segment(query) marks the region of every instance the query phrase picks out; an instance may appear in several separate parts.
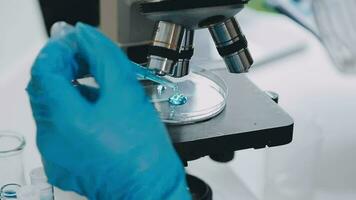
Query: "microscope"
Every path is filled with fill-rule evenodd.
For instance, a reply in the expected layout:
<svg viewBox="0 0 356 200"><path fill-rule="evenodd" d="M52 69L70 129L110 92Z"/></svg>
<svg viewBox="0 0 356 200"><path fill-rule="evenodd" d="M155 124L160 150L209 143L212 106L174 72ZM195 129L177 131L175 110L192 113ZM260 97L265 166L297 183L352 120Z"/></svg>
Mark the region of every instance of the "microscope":
<svg viewBox="0 0 356 200"><path fill-rule="evenodd" d="M211 72L220 78L227 89L228 93L224 96L224 102L218 109L207 115L190 118L185 115L181 118L183 123L170 123L171 121L163 120L166 124L172 142L183 163L187 166L188 162L206 156L217 162L228 162L233 159L235 151L252 148L257 149L288 144L292 141L294 123L291 117L278 106L278 96L268 95L255 86L243 73L248 72L253 63L246 38L234 16L242 10L249 0L131 0L118 0L112 5L106 5L108 1L101 1L102 13L107 16L102 18L102 29L106 32L124 48L129 58L133 61L141 64L152 70L156 75L168 77L172 80L184 80L189 76L194 83L204 75L204 68L197 72L190 61L194 54L194 34L197 29L208 29L226 68L222 70L215 70ZM191 175L187 175L189 189L195 199L212 199L212 189L202 180ZM196 106L205 103L212 93L202 91L197 96L207 95L203 98L196 98L193 106L182 106L188 110L194 110ZM216 80L206 76L202 84L210 84ZM111 14L105 13L104 8L112 9L116 6L116 11ZM163 105L155 105L158 112L163 112ZM109 21L108 16L112 15L114 20ZM191 121L184 121L187 117ZM194 89L199 90L200 86Z"/></svg>

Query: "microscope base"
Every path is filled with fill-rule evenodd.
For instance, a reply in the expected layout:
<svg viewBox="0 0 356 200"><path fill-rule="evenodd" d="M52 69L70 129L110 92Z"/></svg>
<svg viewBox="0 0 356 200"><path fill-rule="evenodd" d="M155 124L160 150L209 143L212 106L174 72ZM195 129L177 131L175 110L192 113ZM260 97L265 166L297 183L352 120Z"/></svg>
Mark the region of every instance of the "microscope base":
<svg viewBox="0 0 356 200"><path fill-rule="evenodd" d="M266 93L262 91L256 86L243 74L231 74L224 70L215 70L213 72L226 82L228 90L228 95L226 101L226 107L222 113L215 117L206 121L193 124L179 126L175 125L167 125L168 130L172 141L183 162L194 160L205 156L223 154L240 150L252 148L256 149L276 146L288 144L292 141L294 124L293 119L274 102Z"/></svg>

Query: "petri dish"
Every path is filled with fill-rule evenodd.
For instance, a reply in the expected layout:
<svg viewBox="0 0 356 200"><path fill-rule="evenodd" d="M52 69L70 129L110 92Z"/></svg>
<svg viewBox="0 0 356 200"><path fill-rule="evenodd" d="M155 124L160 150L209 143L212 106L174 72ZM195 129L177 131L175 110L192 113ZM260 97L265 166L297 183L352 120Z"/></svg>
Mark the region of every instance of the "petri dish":
<svg viewBox="0 0 356 200"><path fill-rule="evenodd" d="M0 157L6 157L14 155L21 153L25 146L25 141L24 137L16 133L9 131L0 131Z"/></svg>
<svg viewBox="0 0 356 200"><path fill-rule="evenodd" d="M162 121L168 124L178 125L195 123L213 118L222 112L226 106L227 88L225 82L218 76L212 72L198 68L194 68L187 77L179 78L167 78L178 85L178 89L176 92L173 88L164 87L156 83L148 81L144 81L143 84L147 94L156 109L160 115ZM180 105L175 105L170 102L171 97L178 93L183 94L186 98L186 101Z"/></svg>

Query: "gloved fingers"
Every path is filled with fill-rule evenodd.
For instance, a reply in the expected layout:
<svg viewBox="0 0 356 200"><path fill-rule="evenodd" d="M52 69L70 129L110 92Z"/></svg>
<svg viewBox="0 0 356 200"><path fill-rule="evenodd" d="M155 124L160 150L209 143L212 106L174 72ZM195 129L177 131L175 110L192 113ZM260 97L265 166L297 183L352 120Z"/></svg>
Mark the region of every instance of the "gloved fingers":
<svg viewBox="0 0 356 200"><path fill-rule="evenodd" d="M104 35L94 28L90 26L80 23L76 24L76 30L78 45L78 52L80 55L86 62L89 66L91 74L93 75L100 86L103 93L108 90L115 89L115 90L119 87L126 87L128 82L130 86L131 85L138 85L135 74L132 67L131 63L126 56L119 47Z"/></svg>
<svg viewBox="0 0 356 200"><path fill-rule="evenodd" d="M99 89L94 87L78 84L75 87L77 88L81 95L85 98L90 102L94 103L95 102L99 99Z"/></svg>
<svg viewBox="0 0 356 200"><path fill-rule="evenodd" d="M78 111L85 103L79 92L74 88L71 82L73 75L73 69L69 66L73 65L73 51L59 40L50 41L42 50L34 63L31 73L31 79L27 87L27 90L30 97L31 105L33 106L34 114L36 114L37 110L42 108L52 115L54 111L62 109L69 112L68 114Z"/></svg>
<svg viewBox="0 0 356 200"><path fill-rule="evenodd" d="M81 174L88 164L87 163L93 162L92 155L90 152L92 148L95 148L92 143L88 142L89 138L83 138L86 137L90 137L90 135L83 135L87 133L81 133L70 131L71 127L67 125L58 123L54 124L49 123L47 126L42 124L37 128L37 133L36 142L38 149L41 154L42 158L47 161L50 161L58 166L65 168L71 169L71 173L74 175L77 174Z"/></svg>
<svg viewBox="0 0 356 200"><path fill-rule="evenodd" d="M78 52L78 44L77 40L78 36L76 34L74 27L72 29L68 30L68 32L64 34L59 35L55 37L51 38L51 40L55 41L62 45L70 52L72 57L71 62L70 69L72 73L72 80L84 77L90 74L88 65L82 57Z"/></svg>
<svg viewBox="0 0 356 200"><path fill-rule="evenodd" d="M50 39L47 43L42 49L36 59L31 70L31 75L58 75L63 77L69 80L73 80L75 78L74 74L75 70L73 68L78 66L71 66L76 64L74 61L75 51L67 41L64 41L68 39L73 35L68 35L68 38L64 39Z"/></svg>
<svg viewBox="0 0 356 200"><path fill-rule="evenodd" d="M69 51L71 51L71 55L73 56L71 68L72 73L73 73L71 78L74 80L74 79L81 78L85 76L90 74L89 69L87 64L78 52L77 36L74 27L64 22L59 22L52 26L51 33L51 41L56 41L57 43L61 45ZM61 24L62 28L56 28L55 29L56 25Z"/></svg>
<svg viewBox="0 0 356 200"><path fill-rule="evenodd" d="M48 182L53 185L66 191L73 191L81 195L85 195L83 191L85 189L81 187L82 183L80 183L80 180L75 175L71 173L71 171L61 166L60 166L53 162L49 160L42 158L42 161L44 166L45 172L48 178Z"/></svg>

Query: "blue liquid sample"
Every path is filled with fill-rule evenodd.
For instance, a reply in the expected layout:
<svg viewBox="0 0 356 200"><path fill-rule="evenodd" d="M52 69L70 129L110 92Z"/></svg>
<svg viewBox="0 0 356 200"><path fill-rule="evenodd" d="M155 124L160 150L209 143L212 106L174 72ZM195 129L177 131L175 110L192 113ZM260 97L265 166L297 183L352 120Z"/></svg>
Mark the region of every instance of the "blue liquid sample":
<svg viewBox="0 0 356 200"><path fill-rule="evenodd" d="M8 185L4 185L1 189L0 194L0 199L5 199L3 200L10 199L16 199L17 197L17 192L21 186L17 184L6 184Z"/></svg>
<svg viewBox="0 0 356 200"><path fill-rule="evenodd" d="M3 191L2 196L8 198L16 198L17 196L17 192L12 190L6 190L8 191Z"/></svg>
<svg viewBox="0 0 356 200"><path fill-rule="evenodd" d="M188 100L187 97L182 94L178 93L175 94L169 98L169 103L172 105L177 106L184 105L187 101Z"/></svg>

